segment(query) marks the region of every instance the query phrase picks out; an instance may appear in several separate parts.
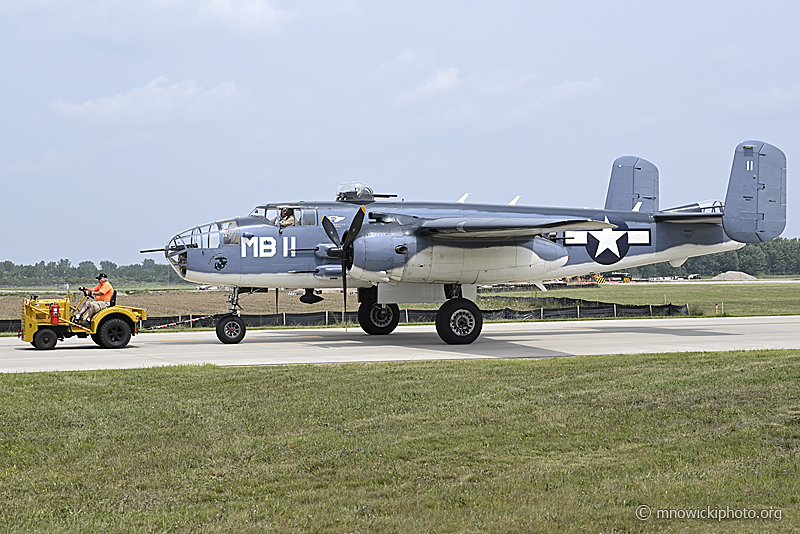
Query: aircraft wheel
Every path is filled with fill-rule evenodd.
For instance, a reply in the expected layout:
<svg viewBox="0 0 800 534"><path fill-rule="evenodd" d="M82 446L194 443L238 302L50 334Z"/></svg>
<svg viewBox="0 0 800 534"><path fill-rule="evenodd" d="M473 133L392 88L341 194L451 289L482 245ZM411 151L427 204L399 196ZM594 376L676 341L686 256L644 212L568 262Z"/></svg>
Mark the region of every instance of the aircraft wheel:
<svg viewBox="0 0 800 534"><path fill-rule="evenodd" d="M398 304L389 304L384 306L377 304L362 302L359 307L358 312L358 320L360 325L365 332L371 335L386 335L392 332L398 326L400 315Z"/></svg>
<svg viewBox="0 0 800 534"><path fill-rule="evenodd" d="M99 338L99 345L105 348L115 349L125 347L129 342L131 338L131 328L126 320L118 318L111 318L106 320L101 324L97 334Z"/></svg>
<svg viewBox="0 0 800 534"><path fill-rule="evenodd" d="M468 299L457 298L446 301L437 312L436 321L436 330L441 339L447 344L469 344L475 341L480 334L482 327L482 315L477 305Z"/></svg>
<svg viewBox="0 0 800 534"><path fill-rule="evenodd" d="M32 344L38 349L43 350L51 350L56 346L57 336L53 330L48 328L44 328L38 330L34 335Z"/></svg>
<svg viewBox="0 0 800 534"><path fill-rule="evenodd" d="M225 344L234 344L238 343L244 338L246 331L245 325L242 319L235 315L228 315L220 319L216 327L216 333L219 340Z"/></svg>

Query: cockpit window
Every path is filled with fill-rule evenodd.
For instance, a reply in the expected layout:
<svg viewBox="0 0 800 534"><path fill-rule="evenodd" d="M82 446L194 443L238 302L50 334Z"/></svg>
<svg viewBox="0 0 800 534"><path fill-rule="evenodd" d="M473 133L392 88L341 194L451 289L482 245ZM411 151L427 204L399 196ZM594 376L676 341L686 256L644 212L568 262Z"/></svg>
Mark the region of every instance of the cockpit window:
<svg viewBox="0 0 800 534"><path fill-rule="evenodd" d="M301 217L301 226L312 226L317 224L317 214L316 209L303 209Z"/></svg>
<svg viewBox="0 0 800 534"><path fill-rule="evenodd" d="M268 222L274 225L277 225L279 218L279 209L275 208L271 208L266 210L266 215L265 217Z"/></svg>
<svg viewBox="0 0 800 534"><path fill-rule="evenodd" d="M183 234L184 241L189 248L219 248L219 236L217 223L212 223L202 226L196 227Z"/></svg>
<svg viewBox="0 0 800 534"><path fill-rule="evenodd" d="M220 222L220 234L222 238L222 243L226 245L236 245L240 243L239 238L238 223L235 219L233 220Z"/></svg>
<svg viewBox="0 0 800 534"><path fill-rule="evenodd" d="M234 219L229 221L216 222L196 227L181 233L173 238L168 246L169 251L173 253L182 251L188 248L213 249L218 248L222 245L239 245L239 234L238 221Z"/></svg>
<svg viewBox="0 0 800 534"><path fill-rule="evenodd" d="M288 206L272 205L262 205L255 208L250 214L251 217L255 217L265 222L276 226L280 225L281 218L281 210L285 208L291 210L291 214L294 218L294 223L290 226L312 226L317 225L318 220L317 215L317 210L313 208L300 208L289 205Z"/></svg>

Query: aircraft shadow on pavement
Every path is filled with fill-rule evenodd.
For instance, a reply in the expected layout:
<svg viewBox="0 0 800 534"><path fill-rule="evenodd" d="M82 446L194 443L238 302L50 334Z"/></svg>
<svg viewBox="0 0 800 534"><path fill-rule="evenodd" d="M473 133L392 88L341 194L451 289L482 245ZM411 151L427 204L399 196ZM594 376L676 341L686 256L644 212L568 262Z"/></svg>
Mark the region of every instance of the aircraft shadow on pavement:
<svg viewBox="0 0 800 534"><path fill-rule="evenodd" d="M519 331L497 332L485 332L471 345L448 345L442 342L435 332L403 332L402 328L386 336L370 336L358 331L345 334L340 332L321 331L307 337L301 334L282 336L271 336L258 339L259 343L281 342L286 343L289 337L297 336L296 342L312 344L315 349L328 350L341 349L343 340L352 345L357 344L363 347L372 347L377 351L391 347L394 350L425 350L464 356L506 358L539 358L576 356L574 353L558 351L543 347L531 346L531 342L535 343L536 338L551 338L555 336L567 336L574 337L588 334L595 335L599 332L604 334L633 336L638 335L664 335L686 338L742 335L735 333L710 331L702 328L617 327L599 328L589 326L584 329L535 332Z"/></svg>
<svg viewBox="0 0 800 534"><path fill-rule="evenodd" d="M405 332L398 330L386 336L370 336L358 330L348 334L330 332L308 336L299 335L295 342L314 345L312 350L342 349L342 341L347 341L349 346L371 347L376 352L390 348L394 350L417 351L423 350L456 356L469 356L485 358L491 357L500 358L539 358L569 356L574 356L574 354L526 345L519 342L519 333L512 332L484 334L473 343L468 345L450 345L443 343L435 332ZM289 340L282 336L259 338L258 343L285 343ZM505 340L501 338L514 336L514 340Z"/></svg>

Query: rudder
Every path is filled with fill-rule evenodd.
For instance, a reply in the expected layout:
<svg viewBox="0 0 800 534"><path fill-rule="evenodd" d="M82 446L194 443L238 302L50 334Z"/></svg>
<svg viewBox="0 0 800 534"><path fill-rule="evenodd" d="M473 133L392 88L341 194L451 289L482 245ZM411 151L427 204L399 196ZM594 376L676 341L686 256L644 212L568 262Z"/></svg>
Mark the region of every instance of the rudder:
<svg viewBox="0 0 800 534"><path fill-rule="evenodd" d="M607 210L654 212L659 210L658 196L659 192L659 179L657 167L647 160L633 156L623 156L616 159L613 164L605 206Z"/></svg>
<svg viewBox="0 0 800 534"><path fill-rule="evenodd" d="M761 141L745 141L737 146L734 156L724 209L723 220L723 228L729 238L738 242L757 243L770 240L780 235L786 224L786 156L779 148Z"/></svg>

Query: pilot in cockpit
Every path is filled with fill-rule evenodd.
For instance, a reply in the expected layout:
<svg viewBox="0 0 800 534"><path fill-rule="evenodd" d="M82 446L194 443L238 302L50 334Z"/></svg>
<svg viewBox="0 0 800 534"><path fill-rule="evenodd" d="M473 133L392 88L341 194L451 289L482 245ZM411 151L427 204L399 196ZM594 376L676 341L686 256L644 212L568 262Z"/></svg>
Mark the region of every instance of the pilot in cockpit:
<svg viewBox="0 0 800 534"><path fill-rule="evenodd" d="M294 210L291 208L282 208L280 214L280 223L279 225L281 228L289 226L294 226L295 224Z"/></svg>

